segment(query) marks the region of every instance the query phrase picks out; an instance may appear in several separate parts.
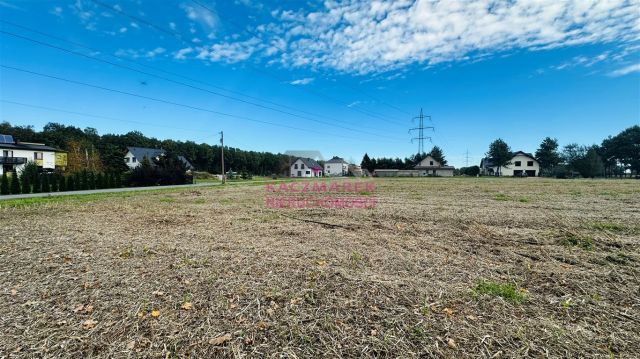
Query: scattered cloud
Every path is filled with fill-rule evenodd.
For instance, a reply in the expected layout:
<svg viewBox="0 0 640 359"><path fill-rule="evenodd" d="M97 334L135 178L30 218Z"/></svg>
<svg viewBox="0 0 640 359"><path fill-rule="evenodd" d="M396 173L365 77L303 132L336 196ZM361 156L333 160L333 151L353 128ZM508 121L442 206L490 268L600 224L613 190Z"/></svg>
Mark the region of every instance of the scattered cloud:
<svg viewBox="0 0 640 359"><path fill-rule="evenodd" d="M640 72L640 64L634 64L627 66L611 72L609 75L613 77L618 77L626 75L637 72Z"/></svg>
<svg viewBox="0 0 640 359"><path fill-rule="evenodd" d="M23 9L17 6L6 1L0 1L0 7L3 7L12 9L16 10L20 10L22 11Z"/></svg>
<svg viewBox="0 0 640 359"><path fill-rule="evenodd" d="M346 106L350 108L353 107L354 107L360 104L362 102L360 101L355 101L351 103Z"/></svg>
<svg viewBox="0 0 640 359"><path fill-rule="evenodd" d="M50 13L58 17L62 17L63 13L63 11L62 7L58 6L55 6L55 7L51 9Z"/></svg>
<svg viewBox="0 0 640 359"><path fill-rule="evenodd" d="M139 29L140 27L136 22L132 22L131 21L130 26L134 28Z"/></svg>
<svg viewBox="0 0 640 359"><path fill-rule="evenodd" d="M290 82L291 85L306 85L312 83L314 80L314 78L301 78L303 79L298 79Z"/></svg>
<svg viewBox="0 0 640 359"><path fill-rule="evenodd" d="M125 27L121 27L119 30L120 33L126 33L128 29Z"/></svg>
<svg viewBox="0 0 640 359"><path fill-rule="evenodd" d="M151 59L166 52L166 48L158 47L152 50L138 49L139 50L133 49L118 49L115 53L116 56L121 57L127 57L132 59L145 58Z"/></svg>
<svg viewBox="0 0 640 359"><path fill-rule="evenodd" d="M181 49L174 53L174 59L182 60L186 59L186 55L187 55L195 51L193 48L189 47L187 48L185 48Z"/></svg>
<svg viewBox="0 0 640 359"><path fill-rule="evenodd" d="M217 62L235 63L249 59L255 51L261 48L260 41L259 39L254 37L248 40L239 42L230 42L218 43L211 45L198 48L199 52L196 58Z"/></svg>
<svg viewBox="0 0 640 359"><path fill-rule="evenodd" d="M277 19L279 31L287 41L289 52L280 55L279 63L291 67L326 68L359 74L382 72L417 64L432 65L445 62L468 61L500 54L510 50L541 50L579 45L616 42L630 43L640 41L640 18L637 11L640 5L640 0L564 0L518 0L499 2L488 0L406 0L384 1L353 0L346 2L327 1L321 11L311 12L284 10L273 11L271 15Z"/></svg>
<svg viewBox="0 0 640 359"><path fill-rule="evenodd" d="M169 25L170 29L172 30L176 30L176 24L174 22L170 22Z"/></svg>
<svg viewBox="0 0 640 359"><path fill-rule="evenodd" d="M204 28L209 30L214 28L218 22L218 18L216 14L200 6L193 6L184 4L180 6L185 12L188 19L194 22L200 24ZM209 9L213 10L213 6L210 4Z"/></svg>

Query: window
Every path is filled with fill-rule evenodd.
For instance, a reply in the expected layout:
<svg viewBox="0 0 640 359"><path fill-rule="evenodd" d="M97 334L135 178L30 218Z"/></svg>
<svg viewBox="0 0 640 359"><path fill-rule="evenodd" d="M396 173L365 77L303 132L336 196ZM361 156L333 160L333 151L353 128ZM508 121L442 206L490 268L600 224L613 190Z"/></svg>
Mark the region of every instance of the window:
<svg viewBox="0 0 640 359"><path fill-rule="evenodd" d="M125 163L129 163L130 161L131 160L127 157L125 157Z"/></svg>
<svg viewBox="0 0 640 359"><path fill-rule="evenodd" d="M306 174L309 175L310 173L310 171L306 171Z"/></svg>
<svg viewBox="0 0 640 359"><path fill-rule="evenodd" d="M527 166L531 166L530 167L534 165L534 162L532 161L528 161L527 164Z"/></svg>
<svg viewBox="0 0 640 359"><path fill-rule="evenodd" d="M42 160L43 158L43 152L34 152L34 160Z"/></svg>
<svg viewBox="0 0 640 359"><path fill-rule="evenodd" d="M297 176L300 177L301 177L302 173L301 175L301 171L297 171Z"/></svg>
<svg viewBox="0 0 640 359"><path fill-rule="evenodd" d="M5 150L3 152L3 157L13 157L13 151Z"/></svg>
<svg viewBox="0 0 640 359"><path fill-rule="evenodd" d="M434 161L430 161L430 165L433 166L434 165Z"/></svg>
<svg viewBox="0 0 640 359"><path fill-rule="evenodd" d="M305 165L303 164L302 163L300 168L303 169L305 168Z"/></svg>
<svg viewBox="0 0 640 359"><path fill-rule="evenodd" d="M294 169L298 169L298 164L294 164Z"/></svg>
<svg viewBox="0 0 640 359"><path fill-rule="evenodd" d="M515 161L515 165L516 167L520 167L521 165L521 161Z"/></svg>
<svg viewBox="0 0 640 359"><path fill-rule="evenodd" d="M132 163L135 163L136 161L136 157L132 157Z"/></svg>

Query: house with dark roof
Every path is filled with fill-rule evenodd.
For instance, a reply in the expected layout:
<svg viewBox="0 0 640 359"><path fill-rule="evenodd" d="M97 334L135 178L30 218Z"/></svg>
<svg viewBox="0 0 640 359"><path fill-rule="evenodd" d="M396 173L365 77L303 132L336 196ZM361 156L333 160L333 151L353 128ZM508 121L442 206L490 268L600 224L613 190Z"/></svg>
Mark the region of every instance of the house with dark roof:
<svg viewBox="0 0 640 359"><path fill-rule="evenodd" d="M487 157L482 159L480 165L480 175L493 175L525 177L532 177L539 176L540 167L539 163L532 154L521 151L516 151L513 155L508 164L499 168L494 163L493 159Z"/></svg>
<svg viewBox="0 0 640 359"><path fill-rule="evenodd" d="M349 164L342 158L335 156L329 160L325 162L324 167L324 172L325 176L344 176L348 175L349 171Z"/></svg>
<svg viewBox="0 0 640 359"><path fill-rule="evenodd" d="M129 146L126 153L124 157L125 164L131 169L133 169L139 166L144 158L147 158L152 164L156 161L161 157L165 155L166 151L161 149L138 147ZM184 163L188 171L195 169L190 162L183 156L178 156L178 159Z"/></svg>
<svg viewBox="0 0 640 359"><path fill-rule="evenodd" d="M290 171L290 177L323 177L323 170L321 165L313 159L309 158L298 158L291 164Z"/></svg>
<svg viewBox="0 0 640 359"><path fill-rule="evenodd" d="M33 162L42 170L53 170L56 168L64 169L67 165L67 152L39 143L32 143L16 141L11 135L0 135L0 175L4 173L20 173L28 162Z"/></svg>

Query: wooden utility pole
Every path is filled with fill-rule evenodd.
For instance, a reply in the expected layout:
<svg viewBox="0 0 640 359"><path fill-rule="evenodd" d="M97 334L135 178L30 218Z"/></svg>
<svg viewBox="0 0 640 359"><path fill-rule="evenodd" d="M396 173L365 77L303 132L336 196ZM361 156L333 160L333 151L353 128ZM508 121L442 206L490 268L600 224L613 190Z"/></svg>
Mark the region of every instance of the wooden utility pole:
<svg viewBox="0 0 640 359"><path fill-rule="evenodd" d="M221 147L221 159L222 179L222 183L225 184L226 182L226 176L224 162L224 138L223 131L221 131L220 133L221 139L220 137Z"/></svg>

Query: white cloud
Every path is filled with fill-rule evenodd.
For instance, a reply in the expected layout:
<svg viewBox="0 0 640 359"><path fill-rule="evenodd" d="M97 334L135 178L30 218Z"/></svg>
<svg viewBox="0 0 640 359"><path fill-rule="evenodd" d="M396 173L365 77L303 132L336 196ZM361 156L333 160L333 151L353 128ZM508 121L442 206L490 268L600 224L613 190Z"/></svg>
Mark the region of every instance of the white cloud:
<svg viewBox="0 0 640 359"><path fill-rule="evenodd" d="M384 1L353 0L346 2L327 1L321 11L308 13L288 10L271 12L280 22L277 27L287 41L288 52L280 55L278 61L286 66L297 67L326 68L347 72L372 73L401 68L414 63L428 65L457 61L472 61L511 50L540 50L588 44L615 43L634 43L640 41L640 0L522 0L504 1L482 0L406 0ZM277 36L272 31L269 36Z"/></svg>
<svg viewBox="0 0 640 359"><path fill-rule="evenodd" d="M153 58L166 52L166 49L165 49L161 47L158 47L146 53L146 55L147 58Z"/></svg>
<svg viewBox="0 0 640 359"><path fill-rule="evenodd" d="M125 27L121 27L119 30L120 33L124 33L127 32L128 29Z"/></svg>
<svg viewBox="0 0 640 359"><path fill-rule="evenodd" d="M179 51L175 52L174 57L175 59L182 60L186 59L186 56L194 51L194 49L190 47L186 48L185 48L178 50Z"/></svg>
<svg viewBox="0 0 640 359"><path fill-rule="evenodd" d="M62 17L63 11L62 7L58 6L55 6L55 7L51 9L50 13L58 17Z"/></svg>
<svg viewBox="0 0 640 359"><path fill-rule="evenodd" d="M305 85L309 84L314 81L314 78L304 78L296 80L290 82L291 85Z"/></svg>
<svg viewBox="0 0 640 359"><path fill-rule="evenodd" d="M176 28L176 24L174 22L170 22L169 25L169 26L171 30L175 30Z"/></svg>
<svg viewBox="0 0 640 359"><path fill-rule="evenodd" d="M136 22L132 22L131 21L130 26L134 28L139 29L140 27Z"/></svg>
<svg viewBox="0 0 640 359"><path fill-rule="evenodd" d="M239 42L232 42L218 43L203 47L198 48L199 52L196 57L199 59L203 59L215 62L219 62L234 63L246 60L250 58L254 52L263 47L260 43L259 39L254 37L248 40Z"/></svg>
<svg viewBox="0 0 640 359"><path fill-rule="evenodd" d="M627 66L614 71L610 73L610 76L615 77L623 76L631 73L640 72L640 64L634 64Z"/></svg>
<svg viewBox="0 0 640 359"><path fill-rule="evenodd" d="M209 30L215 27L218 21L217 15L206 9L200 6L192 6L183 4L182 7L186 14L188 19L197 23ZM213 10L213 6L209 5L208 8Z"/></svg>
<svg viewBox="0 0 640 359"><path fill-rule="evenodd" d="M158 47L152 50L138 49L140 50L132 49L118 49L115 53L116 56L121 57L126 57L134 59L143 58L147 58L151 59L166 52L166 48Z"/></svg>

